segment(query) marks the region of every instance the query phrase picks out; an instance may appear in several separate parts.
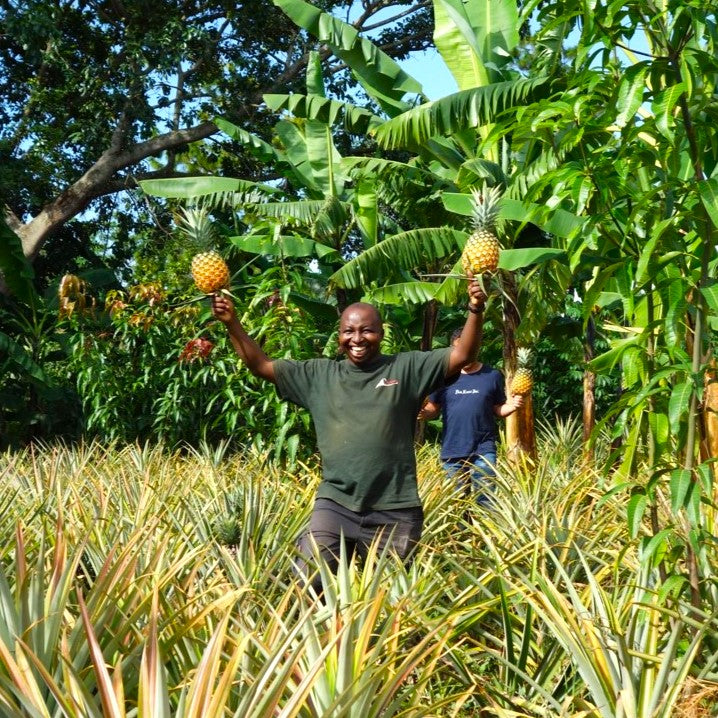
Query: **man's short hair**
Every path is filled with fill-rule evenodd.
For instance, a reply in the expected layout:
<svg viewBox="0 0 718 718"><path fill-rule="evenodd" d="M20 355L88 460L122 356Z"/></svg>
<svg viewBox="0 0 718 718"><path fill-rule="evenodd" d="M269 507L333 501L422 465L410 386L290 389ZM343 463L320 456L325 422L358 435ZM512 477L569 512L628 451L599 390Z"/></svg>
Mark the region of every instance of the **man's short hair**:
<svg viewBox="0 0 718 718"><path fill-rule="evenodd" d="M461 336L463 328L456 328L452 333L450 339L451 343L452 343Z"/></svg>

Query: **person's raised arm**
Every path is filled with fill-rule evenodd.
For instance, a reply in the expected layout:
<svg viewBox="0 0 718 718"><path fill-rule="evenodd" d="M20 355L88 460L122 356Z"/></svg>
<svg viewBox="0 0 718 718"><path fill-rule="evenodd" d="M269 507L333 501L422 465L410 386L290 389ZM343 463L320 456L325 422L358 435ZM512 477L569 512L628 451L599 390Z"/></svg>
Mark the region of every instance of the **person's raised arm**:
<svg viewBox="0 0 718 718"><path fill-rule="evenodd" d="M247 333L242 326L236 314L234 306L231 300L223 294L217 294L212 297L212 311L214 316L226 325L234 349L250 371L254 375L272 382L276 383L273 361L268 357L261 348Z"/></svg>
<svg viewBox="0 0 718 718"><path fill-rule="evenodd" d="M447 372L447 376L457 373L465 366L475 360L481 343L483 326L483 314L486 296L479 283L476 279L469 281L469 301L467 305L468 315L464 327L458 340L452 345Z"/></svg>

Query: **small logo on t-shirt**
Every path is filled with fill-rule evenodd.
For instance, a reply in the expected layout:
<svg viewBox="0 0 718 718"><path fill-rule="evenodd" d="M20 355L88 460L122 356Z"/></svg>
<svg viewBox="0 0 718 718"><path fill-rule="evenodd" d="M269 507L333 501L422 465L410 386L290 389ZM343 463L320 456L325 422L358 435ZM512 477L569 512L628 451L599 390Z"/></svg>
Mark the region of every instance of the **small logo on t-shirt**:
<svg viewBox="0 0 718 718"><path fill-rule="evenodd" d="M393 379L381 378L375 387L375 388L391 386L399 384L399 380Z"/></svg>
<svg viewBox="0 0 718 718"><path fill-rule="evenodd" d="M478 389L472 389L468 390L464 389L456 389L455 392L456 396L457 395L478 394L481 393Z"/></svg>

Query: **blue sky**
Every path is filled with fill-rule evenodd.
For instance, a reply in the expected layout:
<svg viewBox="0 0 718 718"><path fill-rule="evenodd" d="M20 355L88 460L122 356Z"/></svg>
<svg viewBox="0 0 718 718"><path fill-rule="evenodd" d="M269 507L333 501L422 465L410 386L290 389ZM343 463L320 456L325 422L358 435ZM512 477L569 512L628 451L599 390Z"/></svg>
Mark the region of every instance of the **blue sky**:
<svg viewBox="0 0 718 718"><path fill-rule="evenodd" d="M431 100L435 100L457 91L457 86L455 81L435 47L420 53L415 53L413 57L399 62L403 69L423 85L424 92Z"/></svg>

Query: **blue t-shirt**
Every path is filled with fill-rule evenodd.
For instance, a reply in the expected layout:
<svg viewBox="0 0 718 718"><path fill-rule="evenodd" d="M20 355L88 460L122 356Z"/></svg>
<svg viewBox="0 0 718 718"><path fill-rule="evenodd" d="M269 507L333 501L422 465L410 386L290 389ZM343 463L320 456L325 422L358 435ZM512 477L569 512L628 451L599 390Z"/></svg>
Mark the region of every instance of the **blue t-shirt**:
<svg viewBox="0 0 718 718"><path fill-rule="evenodd" d="M496 443L498 436L494 406L503 404L506 400L503 375L497 370L487 365L483 365L479 370L471 373L461 373L447 381L446 385L430 395L430 401L441 406L443 423L441 442L441 456L442 460L465 458L470 456L496 452Z"/></svg>

